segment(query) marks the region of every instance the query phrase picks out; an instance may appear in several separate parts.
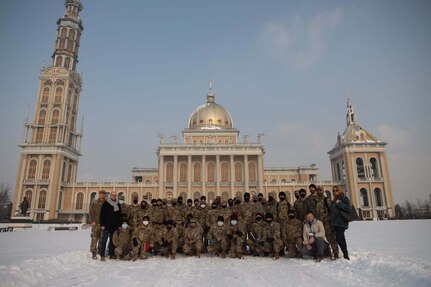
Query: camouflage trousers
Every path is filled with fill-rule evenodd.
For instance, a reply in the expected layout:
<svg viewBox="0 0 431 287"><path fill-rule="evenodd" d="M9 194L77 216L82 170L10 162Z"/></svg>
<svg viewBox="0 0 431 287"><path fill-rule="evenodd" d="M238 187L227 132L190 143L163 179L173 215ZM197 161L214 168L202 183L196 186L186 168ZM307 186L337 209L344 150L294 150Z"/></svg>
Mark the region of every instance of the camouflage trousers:
<svg viewBox="0 0 431 287"><path fill-rule="evenodd" d="M259 255L263 255L263 251L262 246L260 243L261 242L256 242L251 239L248 239L247 242L248 247L249 245L250 253L255 256Z"/></svg>
<svg viewBox="0 0 431 287"><path fill-rule="evenodd" d="M269 241L265 241L263 248L262 248L265 253L273 253L273 254L275 258L279 258L280 255L279 254L283 247L283 244L281 240L273 239L275 240Z"/></svg>
<svg viewBox="0 0 431 287"><path fill-rule="evenodd" d="M132 248L131 244L127 244L123 246L116 246L114 250L114 254L119 258L126 260L130 260L131 258Z"/></svg>
<svg viewBox="0 0 431 287"><path fill-rule="evenodd" d="M177 241L167 242L165 241L162 246L161 251L163 255L168 256L170 254L176 254L176 253L178 246Z"/></svg>
<svg viewBox="0 0 431 287"><path fill-rule="evenodd" d="M292 238L287 240L286 245L288 254L288 258L296 258L301 256L302 254L301 252L303 244L303 239L302 237L298 237L296 238Z"/></svg>
<svg viewBox="0 0 431 287"><path fill-rule="evenodd" d="M245 242L243 238L241 237L235 237L231 239L230 242L229 246L230 246L229 252L229 256L232 258L237 258L235 257L241 258L243 254L244 246Z"/></svg>
<svg viewBox="0 0 431 287"><path fill-rule="evenodd" d="M93 226L91 230L91 238L90 251L93 253L97 253L101 242L103 237L103 232L101 231L100 224L96 224L98 225Z"/></svg>
<svg viewBox="0 0 431 287"><path fill-rule="evenodd" d="M192 255L193 251L197 252L196 253L196 255L200 256L203 247L203 243L201 240L189 241L186 240L183 247L183 250L186 255Z"/></svg>
<svg viewBox="0 0 431 287"><path fill-rule="evenodd" d="M224 254L226 253L227 245L227 241L224 237L224 239L219 240L213 239L208 241L210 241L208 245L208 252L212 253L215 255Z"/></svg>

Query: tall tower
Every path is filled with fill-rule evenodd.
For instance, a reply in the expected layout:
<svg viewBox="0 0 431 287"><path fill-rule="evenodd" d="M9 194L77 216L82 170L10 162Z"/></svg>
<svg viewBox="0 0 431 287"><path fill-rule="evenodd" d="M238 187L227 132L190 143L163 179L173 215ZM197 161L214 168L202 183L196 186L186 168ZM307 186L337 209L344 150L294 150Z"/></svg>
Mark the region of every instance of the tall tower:
<svg viewBox="0 0 431 287"><path fill-rule="evenodd" d="M394 215L394 208L393 199L386 153L386 143L378 139L373 135L358 124L350 98L347 103L347 110L346 119L347 127L342 135L338 134L337 142L333 149L327 153L330 157L333 180L339 182L342 188L347 194L355 206L361 212L363 219L372 219L381 218L386 216L390 217Z"/></svg>
<svg viewBox="0 0 431 287"><path fill-rule="evenodd" d="M78 61L78 55L80 39L83 28L79 13L84 8L79 0L65 0L65 14L57 22L58 27L54 50L52 57L52 66L41 69L38 95L35 107L34 122L28 121L28 113L25 119L23 140L20 145L21 149L19 167L17 177L12 216L19 211L19 205L25 196L30 202L30 216L35 220L57 219L64 188L67 184L76 182L76 178L82 134L82 128L78 132L76 126L77 122L79 101L82 84L81 76L75 71Z"/></svg>

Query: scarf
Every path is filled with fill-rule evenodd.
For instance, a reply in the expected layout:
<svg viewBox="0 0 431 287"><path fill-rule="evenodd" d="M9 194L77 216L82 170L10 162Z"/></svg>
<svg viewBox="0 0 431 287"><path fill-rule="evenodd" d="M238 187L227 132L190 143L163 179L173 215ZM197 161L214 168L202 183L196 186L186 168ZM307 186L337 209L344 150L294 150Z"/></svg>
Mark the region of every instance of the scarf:
<svg viewBox="0 0 431 287"><path fill-rule="evenodd" d="M118 201L112 201L110 197L109 197L105 200L113 207L114 211L115 212L119 211Z"/></svg>

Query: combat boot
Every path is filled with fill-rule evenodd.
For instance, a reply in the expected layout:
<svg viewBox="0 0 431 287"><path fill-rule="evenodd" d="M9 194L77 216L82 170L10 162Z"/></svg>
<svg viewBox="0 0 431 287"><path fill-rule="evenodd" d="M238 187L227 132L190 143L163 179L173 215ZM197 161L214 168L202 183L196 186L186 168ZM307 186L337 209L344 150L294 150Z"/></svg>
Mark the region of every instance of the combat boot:
<svg viewBox="0 0 431 287"><path fill-rule="evenodd" d="M101 256L101 261L106 261L105 258L105 256Z"/></svg>
<svg viewBox="0 0 431 287"><path fill-rule="evenodd" d="M176 254L174 253L171 254L171 259L174 260L176 256Z"/></svg>
<svg viewBox="0 0 431 287"><path fill-rule="evenodd" d="M224 252L221 252L220 257L222 258L226 258L226 252L222 251Z"/></svg>
<svg viewBox="0 0 431 287"><path fill-rule="evenodd" d="M345 253L343 253L343 255L344 259L349 260L350 260L350 259L347 252Z"/></svg>
<svg viewBox="0 0 431 287"><path fill-rule="evenodd" d="M96 252L92 252L92 259L95 259L96 261L97 257L97 253Z"/></svg>

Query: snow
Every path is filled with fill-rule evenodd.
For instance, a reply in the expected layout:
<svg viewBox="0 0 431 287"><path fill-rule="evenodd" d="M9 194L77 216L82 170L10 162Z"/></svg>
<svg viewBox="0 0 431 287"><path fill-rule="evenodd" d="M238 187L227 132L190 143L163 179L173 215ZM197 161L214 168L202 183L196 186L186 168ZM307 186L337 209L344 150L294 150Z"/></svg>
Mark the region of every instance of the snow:
<svg viewBox="0 0 431 287"><path fill-rule="evenodd" d="M415 220L413 221L394 221L354 222L346 233L351 261L341 260L332 261L326 260L316 264L313 260L302 260L282 258L276 262L269 257L247 257L243 260L227 258L223 259L206 255L201 258L178 256L176 261L159 257L131 262L108 260L104 262L92 260L89 250L90 230L66 231L47 231L45 226L38 228L36 224L31 230L20 230L9 233L0 233L0 286L237 286L395 286L431 286L431 250L429 242L431 235L431 220Z"/></svg>

